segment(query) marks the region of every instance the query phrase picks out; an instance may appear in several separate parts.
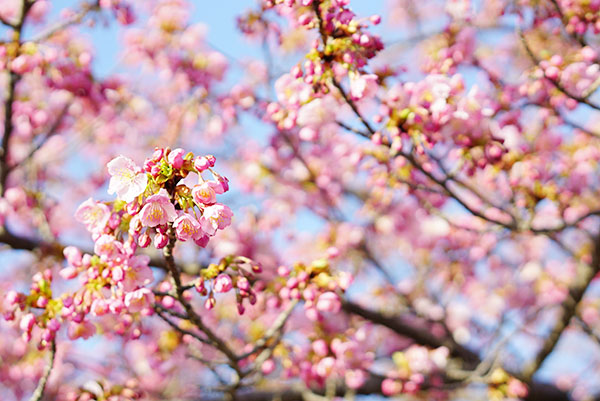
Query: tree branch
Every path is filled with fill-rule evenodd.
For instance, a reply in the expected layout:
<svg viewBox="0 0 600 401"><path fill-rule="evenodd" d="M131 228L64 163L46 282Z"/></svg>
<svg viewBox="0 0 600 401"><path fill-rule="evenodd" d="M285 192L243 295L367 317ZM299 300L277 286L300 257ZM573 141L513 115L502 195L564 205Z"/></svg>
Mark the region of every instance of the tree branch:
<svg viewBox="0 0 600 401"><path fill-rule="evenodd" d="M56 345L54 339L50 344L49 360L34 392L28 401L39 401L41 400L49 377L53 367L56 353Z"/></svg>
<svg viewBox="0 0 600 401"><path fill-rule="evenodd" d="M580 263L579 268L580 270L576 276L575 281L569 287L569 292L567 297L560 306L560 315L542 344L540 349L531 363L522 371L522 376L526 382L530 382L533 376L539 369L550 354L552 353L562 334L569 324L571 320L575 315L577 307L582 299L593 278L600 269L600 234L594 238L594 245L591 265Z"/></svg>

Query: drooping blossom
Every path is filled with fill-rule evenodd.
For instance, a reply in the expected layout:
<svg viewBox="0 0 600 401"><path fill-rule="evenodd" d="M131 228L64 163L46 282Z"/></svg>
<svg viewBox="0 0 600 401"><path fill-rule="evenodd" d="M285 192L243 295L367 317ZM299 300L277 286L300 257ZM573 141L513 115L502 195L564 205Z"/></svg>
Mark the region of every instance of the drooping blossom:
<svg viewBox="0 0 600 401"><path fill-rule="evenodd" d="M94 252L98 255L106 259L112 259L125 254L125 250L122 243L114 238L113 236L107 234L103 234L97 239L95 243Z"/></svg>
<svg viewBox="0 0 600 401"><path fill-rule="evenodd" d="M209 182L203 182L203 183L195 186L192 190L192 195L195 202L199 205L210 205L215 203L216 199L216 193L215 191Z"/></svg>
<svg viewBox="0 0 600 401"><path fill-rule="evenodd" d="M132 257L128 260L124 270L124 274L121 285L125 291L129 292L139 287L150 283L154 280L154 276L149 266L150 258L146 255L137 255Z"/></svg>
<svg viewBox="0 0 600 401"><path fill-rule="evenodd" d="M119 156L111 160L107 165L109 174L111 175L108 191L109 194L116 194L118 198L123 200L129 203L145 191L148 181L147 175L130 159L123 156Z"/></svg>
<svg viewBox="0 0 600 401"><path fill-rule="evenodd" d="M210 235L214 235L217 229L223 229L231 224L231 220L233 213L229 207L225 205L219 204L214 204L216 205L207 206L204 210L203 216L201 221L203 230Z"/></svg>
<svg viewBox="0 0 600 401"><path fill-rule="evenodd" d="M158 193L147 198L144 206L140 212L142 225L148 227L154 227L174 221L177 217L175 208L171 202L166 190L162 189Z"/></svg>
<svg viewBox="0 0 600 401"><path fill-rule="evenodd" d="M189 239L196 239L200 237L205 236L201 229L200 223L196 219L196 218L188 213L181 212L178 218L174 220L173 226L175 229L177 239L181 241L186 241Z"/></svg>
<svg viewBox="0 0 600 401"><path fill-rule="evenodd" d="M76 220L84 224L85 224L87 230L93 233L100 232L104 229L110 217L111 212L107 205L103 203L94 201L91 197L79 206L75 214Z"/></svg>

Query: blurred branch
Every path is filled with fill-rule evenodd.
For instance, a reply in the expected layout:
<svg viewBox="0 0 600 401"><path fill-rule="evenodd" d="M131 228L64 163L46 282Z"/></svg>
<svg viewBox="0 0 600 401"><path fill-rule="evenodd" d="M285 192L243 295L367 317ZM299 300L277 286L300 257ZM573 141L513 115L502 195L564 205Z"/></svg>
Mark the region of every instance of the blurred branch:
<svg viewBox="0 0 600 401"><path fill-rule="evenodd" d="M592 263L590 265L583 263L579 264L579 271L576 275L574 281L569 287L568 295L559 308L559 317L544 340L540 349L531 363L526 366L521 375L526 382L530 382L535 374L543 364L547 357L552 353L562 334L569 324L571 320L575 315L577 307L582 299L593 278L600 269L600 234L593 239Z"/></svg>
<svg viewBox="0 0 600 401"><path fill-rule="evenodd" d="M572 93L563 86L558 79L554 79L547 76L546 72L542 69L545 78L557 89L565 95L579 103L584 104L596 110L600 110L600 106L590 102L586 97L577 95ZM517 32L522 44L525 49L527 54L533 63L539 68L540 61L537 57L533 52L522 30L517 26Z"/></svg>
<svg viewBox="0 0 600 401"><path fill-rule="evenodd" d="M39 42L45 40L49 38L55 34L70 26L81 22L86 15L91 11L97 11L101 9L97 1L91 3L87 3L82 6L81 10L75 13L69 17L63 20L56 23L45 30L37 34L29 40L35 42Z"/></svg>
<svg viewBox="0 0 600 401"><path fill-rule="evenodd" d="M427 327L417 327L416 323L403 316L396 315L392 316L385 315L379 312L367 309L359 305L352 302L345 301L342 306L345 311L356 315L371 322L388 328L397 334L414 340L418 344L434 348L444 346L448 348L452 356L462 359L468 366L465 367L472 369L476 369L482 362L478 354L459 344L449 337L435 337ZM525 400L530 401L570 401L569 395L553 385L536 381L529 382L529 393ZM522 381L526 379L522 374L504 369L511 375Z"/></svg>
<svg viewBox="0 0 600 401"><path fill-rule="evenodd" d="M8 167L8 172L12 171L19 166L23 164L29 160L34 156L37 151L39 151L48 140L57 133L61 124L63 119L67 113L70 103L66 103L56 119L42 139L40 140L38 144L34 146L26 156L20 161L13 164Z"/></svg>
<svg viewBox="0 0 600 401"><path fill-rule="evenodd" d="M56 353L56 345L54 340L50 342L49 359L47 364L40 379L36 388L29 401L39 401L42 399L47 382L53 367Z"/></svg>
<svg viewBox="0 0 600 401"><path fill-rule="evenodd" d="M358 304L350 301L344 300L342 304L343 311L362 317L364 319L388 328L397 334L411 339L421 345L427 346L432 348L447 347L452 356L460 358L472 367L479 363L479 355L459 344L451 338L441 338L434 335L429 328L425 326L421 327L416 326L418 319L411 319L400 315L388 316L378 312L365 308Z"/></svg>
<svg viewBox="0 0 600 401"><path fill-rule="evenodd" d="M275 320L272 325L260 339L255 344L253 349L243 354L238 356L239 361L240 360L244 359L265 348L266 348L270 340L274 338L283 328L288 319L299 301L297 299L293 299L289 304L285 310L281 312Z"/></svg>

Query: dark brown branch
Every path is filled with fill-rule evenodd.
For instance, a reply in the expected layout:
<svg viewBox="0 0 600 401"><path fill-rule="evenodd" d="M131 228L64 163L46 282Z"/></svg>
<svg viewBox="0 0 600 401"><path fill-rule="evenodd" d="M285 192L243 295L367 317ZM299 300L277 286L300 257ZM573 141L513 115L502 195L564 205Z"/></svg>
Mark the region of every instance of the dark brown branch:
<svg viewBox="0 0 600 401"><path fill-rule="evenodd" d="M4 104L4 128L0 151L0 197L3 197L6 190L6 183L9 172L8 160L9 154L9 143L13 128L12 118L13 114L13 109L15 98L16 86L21 76L11 70L11 63L15 56L8 59L7 63L9 74L9 78L7 92L7 97ZM21 42L21 37L26 18L29 11L33 5L33 1L23 0L21 12L19 19L13 24L9 24L12 28L12 43L20 47Z"/></svg>
<svg viewBox="0 0 600 401"><path fill-rule="evenodd" d="M228 346L214 333L206 326L199 315L195 311L189 302L185 299L183 286L181 280L180 273L174 261L173 252L175 246L176 240L175 234L173 228L169 227L168 233L169 238L169 242L164 249L164 255L167 269L171 274L178 300L183 306L190 321L201 331L205 334L212 344L228 358L231 362L231 366L240 374L240 369L237 363L238 358Z"/></svg>
<svg viewBox="0 0 600 401"><path fill-rule="evenodd" d="M185 329L180 327L173 321L166 316L165 309L158 305L154 305L155 312L157 313L159 317L175 330L183 335L188 335L202 343L210 345L211 342L201 337L197 334Z"/></svg>
<svg viewBox="0 0 600 401"><path fill-rule="evenodd" d="M9 173L8 158L8 148L10 139L13 129L12 117L13 115L13 107L15 96L16 85L20 78L20 76L11 71L9 74L9 78L7 96L4 107L4 128L0 152L0 196L4 196L6 189L6 181Z"/></svg>

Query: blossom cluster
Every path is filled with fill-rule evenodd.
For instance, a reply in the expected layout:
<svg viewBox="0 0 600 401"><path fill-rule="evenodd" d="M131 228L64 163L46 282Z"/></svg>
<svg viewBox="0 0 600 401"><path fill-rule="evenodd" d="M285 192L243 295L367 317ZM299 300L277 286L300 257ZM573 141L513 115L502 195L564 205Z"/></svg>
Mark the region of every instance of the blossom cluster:
<svg viewBox="0 0 600 401"><path fill-rule="evenodd" d="M280 298L286 300L300 299L304 300L304 304L306 316L310 319L316 321L324 319L323 313L336 313L340 311L341 307L341 300L339 294L349 287L353 279L351 274L346 272L332 272L329 261L325 259L318 259L307 265L300 263L295 264L292 268L285 266L280 266L277 271L282 280L277 287Z"/></svg>
<svg viewBox="0 0 600 401"><path fill-rule="evenodd" d="M239 256L226 256L218 264L212 263L200 271L199 277L188 284L185 289L194 288L198 294L204 298L204 309L211 310L216 304L216 294L223 294L234 290L238 313L241 315L245 313L244 299L253 305L257 302L256 290L263 288L255 284L257 280L256 274L262 272L262 267L247 257ZM181 307L176 303L174 289L172 283L168 281L163 281L158 286L159 295L157 299L162 308L169 310L176 310L181 311Z"/></svg>
<svg viewBox="0 0 600 401"><path fill-rule="evenodd" d="M342 379L349 388L357 389L365 383L368 377L367 371L373 363L374 359L373 353L363 351L367 339L368 331L364 327L352 336L338 336L332 339L316 338L304 347L296 346L292 348L292 359L286 363L288 373L297 375L309 386L324 386L326 381L333 378Z"/></svg>
<svg viewBox="0 0 600 401"><path fill-rule="evenodd" d="M395 395L401 393L412 394L416 394L424 383L426 375L433 382L437 381L441 383L441 379L436 377L431 373L442 372L446 365L449 354L447 347L441 347L430 351L426 347L417 345L412 345L405 350L395 352L392 356L395 368L386 373L387 378L382 383L382 393L389 396Z"/></svg>
<svg viewBox="0 0 600 401"><path fill-rule="evenodd" d="M146 286L154 281L149 256L135 253L138 247L144 248L153 243L156 248L164 248L169 242L190 240L205 248L211 236L231 223L232 212L228 207L216 202L216 196L229 190L228 180L214 171L215 158L209 155L197 157L180 149L160 148L140 167L124 156L117 156L106 165L111 176L107 192L117 195L117 200L110 203L95 201L90 198L81 204L75 215L76 219L85 225L95 243L93 255L70 245L63 250L67 265L60 272L61 277L68 280L79 276L81 287L72 293L53 298L52 289L53 272L49 269L34 276L29 295L12 291L7 294L5 301L9 308L5 315L8 320L17 320L26 340L30 340L36 325L41 331L40 346L45 347L53 340L61 325L68 324L68 334L71 339L87 338L95 333L96 327L90 320L91 316L113 315L116 319L112 331L135 339L141 335L141 316L153 314L154 293ZM227 292L231 287L231 278L217 270L217 274L204 273L207 279L216 278L213 287L215 292ZM235 280L241 298L253 296L248 279L241 275ZM240 270L239 266L249 262L235 260L220 269L234 265ZM207 171L212 173L213 180L205 180L201 175Z"/></svg>

